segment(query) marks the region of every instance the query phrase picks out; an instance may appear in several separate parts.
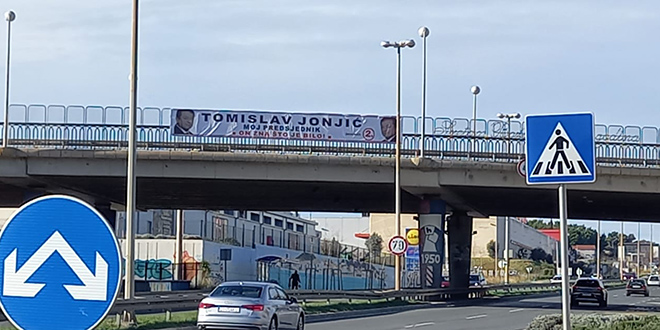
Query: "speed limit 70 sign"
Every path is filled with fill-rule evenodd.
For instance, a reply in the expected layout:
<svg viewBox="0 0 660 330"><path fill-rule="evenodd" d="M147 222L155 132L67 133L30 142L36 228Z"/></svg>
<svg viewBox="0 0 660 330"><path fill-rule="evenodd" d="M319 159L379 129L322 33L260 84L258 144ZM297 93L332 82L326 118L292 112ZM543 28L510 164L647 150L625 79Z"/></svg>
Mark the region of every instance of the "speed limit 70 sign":
<svg viewBox="0 0 660 330"><path fill-rule="evenodd" d="M406 251L408 247L408 244L406 240L403 236L393 236L389 242L388 246L391 253L397 255L403 255Z"/></svg>

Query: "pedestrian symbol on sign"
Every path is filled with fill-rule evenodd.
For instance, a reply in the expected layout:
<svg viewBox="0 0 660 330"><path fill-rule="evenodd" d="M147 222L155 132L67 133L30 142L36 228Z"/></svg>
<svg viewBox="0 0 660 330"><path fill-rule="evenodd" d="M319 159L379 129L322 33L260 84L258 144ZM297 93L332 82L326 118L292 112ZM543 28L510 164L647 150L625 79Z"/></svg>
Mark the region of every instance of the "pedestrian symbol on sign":
<svg viewBox="0 0 660 330"><path fill-rule="evenodd" d="M557 125L552 135L549 139L541 155L535 165L532 173L529 177L534 178L564 176L582 176L591 174L579 152L574 145L560 122Z"/></svg>

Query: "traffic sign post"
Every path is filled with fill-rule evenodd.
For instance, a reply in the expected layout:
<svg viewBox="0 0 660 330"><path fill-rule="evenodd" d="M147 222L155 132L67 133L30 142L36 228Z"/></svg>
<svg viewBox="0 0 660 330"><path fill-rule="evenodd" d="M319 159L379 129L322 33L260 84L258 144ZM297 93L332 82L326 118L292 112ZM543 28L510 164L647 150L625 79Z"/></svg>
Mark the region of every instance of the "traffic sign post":
<svg viewBox="0 0 660 330"><path fill-rule="evenodd" d="M4 264L0 269L0 306L9 321L17 328L26 330L59 329L86 330L95 328L106 317L119 292L121 277L121 251L113 231L101 214L88 204L73 197L58 195L53 195L35 199L22 206L9 218L0 234L0 260Z"/></svg>
<svg viewBox="0 0 660 330"><path fill-rule="evenodd" d="M390 239L388 246L391 253L397 256L401 256L401 255L405 254L406 251L408 247L408 244L406 240L403 236L395 236Z"/></svg>
<svg viewBox="0 0 660 330"><path fill-rule="evenodd" d="M526 180L528 184L558 184L561 252L562 302L563 330L570 330L570 293L568 268L568 247L567 216L566 183L593 183L596 179L594 116L590 113L576 113L574 114L537 115L530 115L525 118L526 132L525 146L526 172Z"/></svg>

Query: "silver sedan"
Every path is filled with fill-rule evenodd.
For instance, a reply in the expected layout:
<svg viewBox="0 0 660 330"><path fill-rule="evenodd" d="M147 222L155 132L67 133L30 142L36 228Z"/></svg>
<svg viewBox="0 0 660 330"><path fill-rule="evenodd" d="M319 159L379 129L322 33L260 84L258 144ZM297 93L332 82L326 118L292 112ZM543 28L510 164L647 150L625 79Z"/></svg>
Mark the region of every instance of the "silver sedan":
<svg viewBox="0 0 660 330"><path fill-rule="evenodd" d="M200 302L198 312L197 325L200 330L211 329L269 330L287 329L304 330L305 314L302 308L297 302L295 298L291 297L277 284L260 282L226 282L215 288L209 295Z"/></svg>

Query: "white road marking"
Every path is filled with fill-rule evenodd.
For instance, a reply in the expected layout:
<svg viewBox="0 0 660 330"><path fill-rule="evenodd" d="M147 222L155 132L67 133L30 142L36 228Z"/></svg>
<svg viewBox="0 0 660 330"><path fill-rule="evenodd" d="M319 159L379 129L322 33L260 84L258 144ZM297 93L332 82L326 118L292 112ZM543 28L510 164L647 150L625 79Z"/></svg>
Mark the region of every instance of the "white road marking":
<svg viewBox="0 0 660 330"><path fill-rule="evenodd" d="M466 317L466 320L470 320L475 319L484 318L488 316L485 314L481 314L483 315L478 315Z"/></svg>
<svg viewBox="0 0 660 330"><path fill-rule="evenodd" d="M548 308L552 306L549 305L542 305L541 308Z"/></svg>
<svg viewBox="0 0 660 330"><path fill-rule="evenodd" d="M409 329L422 327L434 325L436 324L433 322L424 322L426 323L422 323L407 325L406 324L405 329Z"/></svg>
<svg viewBox="0 0 660 330"><path fill-rule="evenodd" d="M614 296L613 294L613 297L617 297L619 296L615 294Z"/></svg>
<svg viewBox="0 0 660 330"><path fill-rule="evenodd" d="M509 313L513 313L523 311L524 309L522 308L518 308L520 309L514 309L509 311Z"/></svg>
<svg viewBox="0 0 660 330"><path fill-rule="evenodd" d="M415 324L415 328L419 327L430 326L436 324L433 322L427 322L423 323Z"/></svg>

